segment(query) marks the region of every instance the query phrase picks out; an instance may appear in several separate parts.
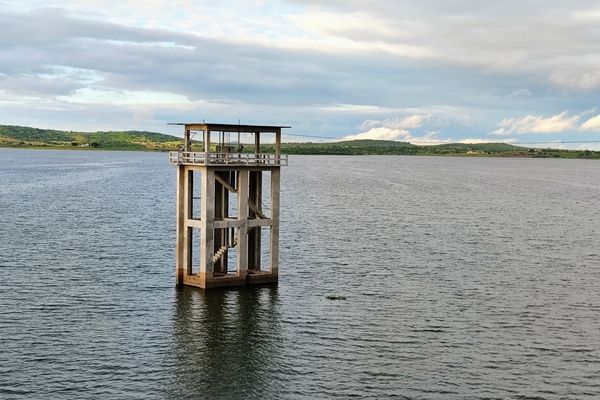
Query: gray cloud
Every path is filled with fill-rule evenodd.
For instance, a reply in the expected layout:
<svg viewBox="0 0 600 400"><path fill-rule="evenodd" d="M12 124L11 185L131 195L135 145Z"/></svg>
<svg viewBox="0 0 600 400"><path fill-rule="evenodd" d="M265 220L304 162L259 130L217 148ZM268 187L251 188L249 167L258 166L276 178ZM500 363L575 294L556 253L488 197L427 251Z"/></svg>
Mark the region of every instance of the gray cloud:
<svg viewBox="0 0 600 400"><path fill-rule="evenodd" d="M102 128L108 116L117 127L153 129L151 125L200 115L207 119L256 119L292 123L300 131L337 136L356 133L365 120L386 121L418 114L436 114L435 110L452 110L440 118L432 118L428 124L444 122L443 130L477 134L491 130L500 120L528 115L553 115L566 110L588 108L593 104L598 66L598 33L593 16L578 12L594 6L593 2L579 1L573 6L560 1L514 1L484 5L470 1L449 2L425 0L417 3L373 1L306 1L297 3L313 5L299 25L319 33L319 38L345 39L349 45L361 45L358 51L331 51L327 46L293 46L276 39L265 42L227 38L226 31L219 39L164 29L132 27L105 21L79 17L57 8L36 9L30 12L0 11L1 40L0 45L0 111L14 123L33 105L40 120L54 120L56 111ZM67 97L87 88L99 91L165 92L185 96L191 104L158 104L100 105L78 104ZM335 11L343 23L319 25L313 15ZM574 98L569 91L585 89ZM10 106L2 106L3 99L10 99ZM427 48L432 56L417 52ZM396 46L409 46L396 53Z"/></svg>
<svg viewBox="0 0 600 400"><path fill-rule="evenodd" d="M415 105L415 100L439 89L440 85L459 86L438 74L435 68L418 70L409 62L400 62L390 55L382 54L364 58L349 54L328 54L318 51L284 49L206 39L195 35L170 32L162 30L123 27L112 23L84 20L68 16L56 9L44 9L29 13L0 13L0 23L6 27L0 51L0 71L14 84L5 86L5 90L16 90L20 85L30 93L37 87L40 96L64 95L67 88L73 90L90 86L90 82L78 80L75 76L63 76L58 78L66 81L65 85L56 85L56 90L38 75L56 73L57 66L96 72L98 79L92 86L107 89L150 90L174 92L188 97L193 100L240 101L259 103L307 105L313 103L330 103L341 102L363 104L387 104L395 107ZM397 95L400 87L411 98ZM448 74L460 80L462 71ZM469 80L478 79L471 73Z"/></svg>
<svg viewBox="0 0 600 400"><path fill-rule="evenodd" d="M549 0L513 0L498 2L425 0L417 2L395 2L376 0L359 1L314 0L302 1L295 2L315 7L306 16L306 26L330 35L374 43L382 41L391 44L401 44L415 46L426 49L432 58L449 64L473 66L491 71L515 74L527 74L532 77L542 77L550 83L575 89L600 89L600 31L596 28L600 23L600 5L597 1L585 0L569 1ZM311 20L311 15L318 16L320 12L331 13L330 21L335 21L335 16L339 14L342 22L346 16L358 13L357 18L365 22L362 27L355 24L342 24L338 26L329 22L319 26L319 19Z"/></svg>
<svg viewBox="0 0 600 400"><path fill-rule="evenodd" d="M123 27L118 25L69 17L55 9L46 9L28 13L0 13L0 23L3 27L3 40L0 46L0 72L14 80L14 84L5 86L7 90L23 84L31 89L38 83L40 94L65 94L63 89L56 91L35 75L52 73L57 66L96 71L101 78L96 84L104 87L137 90L166 90L195 98L244 98L262 101L271 94L281 99L300 98L317 90L325 95L335 88L336 81L332 79L332 71L307 61L304 54L270 49L257 45L251 46L204 39L198 36L155 30ZM88 87L87 82L79 87Z"/></svg>

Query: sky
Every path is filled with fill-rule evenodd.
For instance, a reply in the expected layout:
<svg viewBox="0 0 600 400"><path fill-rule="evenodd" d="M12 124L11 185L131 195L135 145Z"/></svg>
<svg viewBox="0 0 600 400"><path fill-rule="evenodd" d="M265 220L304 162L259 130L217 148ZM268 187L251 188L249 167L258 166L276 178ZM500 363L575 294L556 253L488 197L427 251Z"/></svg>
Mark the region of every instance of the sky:
<svg viewBox="0 0 600 400"><path fill-rule="evenodd" d="M553 147L600 149L600 117L600 3L596 0L505 0L501 2L422 0L417 2L381 0L235 0L213 1L171 0L62 0L0 0L0 124L71 130L146 130L178 135L181 127L167 126L167 122L215 122L293 126L288 132L326 138L399 140L419 144L463 142L553 143ZM327 140L286 135L285 140ZM555 144L563 141L587 143Z"/></svg>

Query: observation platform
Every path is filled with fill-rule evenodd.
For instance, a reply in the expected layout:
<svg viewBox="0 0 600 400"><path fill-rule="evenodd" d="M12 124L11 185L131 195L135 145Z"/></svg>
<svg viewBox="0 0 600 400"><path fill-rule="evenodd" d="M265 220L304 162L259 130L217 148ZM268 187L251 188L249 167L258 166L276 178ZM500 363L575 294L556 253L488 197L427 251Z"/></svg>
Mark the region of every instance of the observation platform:
<svg viewBox="0 0 600 400"><path fill-rule="evenodd" d="M269 154L263 153L259 154L253 153L215 153L175 151L169 152L169 163L176 165L191 165L214 166L254 166L258 167L277 166L288 166L288 154Z"/></svg>

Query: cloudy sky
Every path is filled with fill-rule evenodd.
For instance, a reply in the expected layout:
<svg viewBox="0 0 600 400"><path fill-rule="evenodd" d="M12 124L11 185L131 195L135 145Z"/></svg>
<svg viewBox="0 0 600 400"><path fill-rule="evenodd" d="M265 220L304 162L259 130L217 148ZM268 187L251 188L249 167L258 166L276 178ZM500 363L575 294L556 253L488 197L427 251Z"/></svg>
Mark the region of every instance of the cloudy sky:
<svg viewBox="0 0 600 400"><path fill-rule="evenodd" d="M422 0L416 2L381 0L234 0L212 1L190 0L61 0L0 0L0 123L72 130L148 130L176 134L178 128L166 126L166 122L191 121L234 122L293 125L292 133L331 137L390 139L418 143L499 141L522 142L600 140L600 1L579 0L505 0L501 2ZM599 148L598 143L568 145L574 147Z"/></svg>

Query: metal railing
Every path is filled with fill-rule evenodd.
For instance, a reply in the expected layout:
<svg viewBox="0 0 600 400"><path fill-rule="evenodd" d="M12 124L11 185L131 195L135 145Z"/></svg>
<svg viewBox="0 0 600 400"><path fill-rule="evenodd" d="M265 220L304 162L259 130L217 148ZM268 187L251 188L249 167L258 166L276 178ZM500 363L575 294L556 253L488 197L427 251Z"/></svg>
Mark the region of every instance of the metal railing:
<svg viewBox="0 0 600 400"><path fill-rule="evenodd" d="M169 163L174 164L207 165L250 165L273 166L288 166L288 154L283 154L279 155L262 153L258 154L252 153L213 153L195 152L171 151L169 154Z"/></svg>

